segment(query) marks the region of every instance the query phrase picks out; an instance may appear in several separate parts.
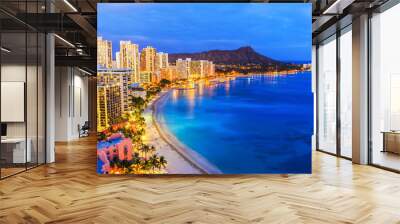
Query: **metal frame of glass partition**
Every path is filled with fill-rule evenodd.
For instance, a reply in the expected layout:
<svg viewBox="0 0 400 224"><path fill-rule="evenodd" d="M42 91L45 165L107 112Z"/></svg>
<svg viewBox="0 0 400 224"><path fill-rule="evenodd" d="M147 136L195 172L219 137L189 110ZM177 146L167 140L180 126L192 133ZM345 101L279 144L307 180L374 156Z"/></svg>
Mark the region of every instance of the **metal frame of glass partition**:
<svg viewBox="0 0 400 224"><path fill-rule="evenodd" d="M47 33L42 32L15 18L16 19L23 24L24 29L8 32L0 29L0 46L4 46L3 37L6 33L18 33L24 36L25 59L20 58L25 61L24 67L25 67L24 103L24 107L25 151L25 168L21 167L21 170L10 174L4 175L4 171L2 166L0 166L0 180L7 178L26 171L37 167L46 163L47 159L46 147L47 149L47 116L46 112L47 104L47 84L46 80L47 74L47 39L46 37ZM35 67L35 71L29 74L37 77L35 77L36 84L33 85L36 93L35 99L36 107L35 111L36 115L33 115L37 121L32 120L32 126L36 134L32 137L36 142L36 160L34 163L30 162L28 166L28 155L27 151L28 145L28 106L27 108L28 98L27 88L28 80L28 67L29 63L28 52L29 45L28 44L28 34L33 38L33 44L36 45L33 50L37 60L33 59L33 66ZM25 5L25 17L28 13L27 6L28 3L36 3L36 11L39 12L39 2L43 3L43 1L22 1ZM2 80L2 67L4 66L2 53L0 53L0 83ZM41 64L41 81L39 81L39 67ZM41 87L42 91L39 95L39 82L41 82ZM39 111L39 101L41 101L42 112ZM1 159L2 147L0 143L0 157ZM39 135L42 135L42 142L39 141ZM42 129L39 131L39 123ZM41 57L42 63L39 62ZM6 12L2 10L2 14ZM43 47L40 49L40 44ZM2 109L0 104L0 110ZM1 122L1 116L0 118L0 124Z"/></svg>
<svg viewBox="0 0 400 224"><path fill-rule="evenodd" d="M345 26L340 28L335 26L336 31L330 35L319 41L316 47L316 106L316 150L324 153L342 158L349 160L353 160L351 158L346 156L342 155L341 150L341 119L340 114L341 110L340 105L341 101L340 96L341 66L340 61L340 38L343 32L341 32L353 24L350 23ZM335 60L336 66L336 152L334 153L324 150L319 147L319 118L319 81L320 83L319 76L319 65L318 67L320 57L319 56L319 43L320 43L330 38L335 35L336 47L336 62Z"/></svg>

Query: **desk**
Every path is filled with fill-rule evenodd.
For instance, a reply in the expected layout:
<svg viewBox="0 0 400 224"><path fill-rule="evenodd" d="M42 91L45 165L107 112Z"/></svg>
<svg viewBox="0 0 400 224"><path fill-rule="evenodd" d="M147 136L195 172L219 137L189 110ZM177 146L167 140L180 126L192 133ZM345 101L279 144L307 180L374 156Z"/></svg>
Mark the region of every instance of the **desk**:
<svg viewBox="0 0 400 224"><path fill-rule="evenodd" d="M385 131L387 132L382 132L383 134L383 152L390 152L398 154L400 154L400 131Z"/></svg>
<svg viewBox="0 0 400 224"><path fill-rule="evenodd" d="M26 142L28 143L25 152L25 138L7 138L5 139L1 139L2 155L3 158L9 163L16 163L14 164L22 163L31 162L31 139L28 138Z"/></svg>

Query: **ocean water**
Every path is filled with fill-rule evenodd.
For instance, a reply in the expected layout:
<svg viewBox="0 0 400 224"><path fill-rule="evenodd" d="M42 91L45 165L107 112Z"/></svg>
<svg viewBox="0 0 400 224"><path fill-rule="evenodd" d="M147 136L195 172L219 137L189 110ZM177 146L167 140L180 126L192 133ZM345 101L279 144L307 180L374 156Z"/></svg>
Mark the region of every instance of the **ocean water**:
<svg viewBox="0 0 400 224"><path fill-rule="evenodd" d="M201 155L224 173L231 174L254 173L311 173L311 139L313 128L313 101L311 89L311 72L304 72L294 75L276 76L276 77L257 75L249 77L239 78L228 82L215 85L199 85L197 89L187 90L173 90L164 103L159 106L160 113L170 132L175 135L177 139Z"/></svg>

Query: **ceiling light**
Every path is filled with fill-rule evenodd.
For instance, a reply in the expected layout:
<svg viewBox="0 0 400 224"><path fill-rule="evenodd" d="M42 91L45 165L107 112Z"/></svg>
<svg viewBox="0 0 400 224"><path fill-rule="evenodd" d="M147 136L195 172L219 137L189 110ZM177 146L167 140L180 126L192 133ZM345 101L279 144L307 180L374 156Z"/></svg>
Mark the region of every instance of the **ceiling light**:
<svg viewBox="0 0 400 224"><path fill-rule="evenodd" d="M68 0L64 0L64 3L68 5L74 12L78 12L78 11Z"/></svg>
<svg viewBox="0 0 400 224"><path fill-rule="evenodd" d="M2 47L1 46L1 51L3 51L7 53L10 53L12 51L6 48Z"/></svg>
<svg viewBox="0 0 400 224"><path fill-rule="evenodd" d="M68 45L74 48L75 48L75 45L74 45L70 42L60 36L56 34L53 35Z"/></svg>
<svg viewBox="0 0 400 224"><path fill-rule="evenodd" d="M84 70L78 67L78 71L79 70L84 73L88 75L93 75L87 71Z"/></svg>
<svg viewBox="0 0 400 224"><path fill-rule="evenodd" d="M322 14L325 15L333 14L334 15L342 14L344 9L345 9L352 4L356 0L337 0L327 8Z"/></svg>

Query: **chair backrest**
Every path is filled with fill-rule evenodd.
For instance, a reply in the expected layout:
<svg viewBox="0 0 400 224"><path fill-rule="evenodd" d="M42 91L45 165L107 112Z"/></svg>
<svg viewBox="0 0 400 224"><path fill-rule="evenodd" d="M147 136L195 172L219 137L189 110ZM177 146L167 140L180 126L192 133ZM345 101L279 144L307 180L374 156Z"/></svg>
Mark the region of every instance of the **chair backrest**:
<svg viewBox="0 0 400 224"><path fill-rule="evenodd" d="M90 127L89 123L90 125L89 121L85 121L84 126L83 124L82 128L86 128L89 129Z"/></svg>

